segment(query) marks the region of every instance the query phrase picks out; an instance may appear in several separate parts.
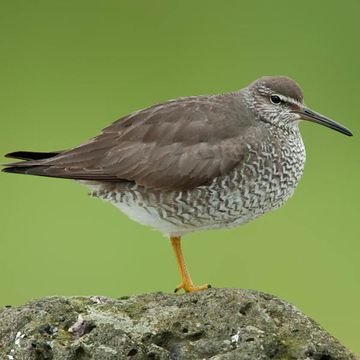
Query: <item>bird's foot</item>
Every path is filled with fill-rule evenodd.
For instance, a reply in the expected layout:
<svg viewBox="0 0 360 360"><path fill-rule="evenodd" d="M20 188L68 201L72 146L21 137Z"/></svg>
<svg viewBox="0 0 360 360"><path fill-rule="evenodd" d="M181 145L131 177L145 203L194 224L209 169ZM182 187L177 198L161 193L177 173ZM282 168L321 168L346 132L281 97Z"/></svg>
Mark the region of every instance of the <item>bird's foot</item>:
<svg viewBox="0 0 360 360"><path fill-rule="evenodd" d="M199 286L195 286L191 283L182 283L176 287L174 291L176 293L181 289L182 289L186 292L190 292L199 291L205 290L211 288L211 285L207 284Z"/></svg>

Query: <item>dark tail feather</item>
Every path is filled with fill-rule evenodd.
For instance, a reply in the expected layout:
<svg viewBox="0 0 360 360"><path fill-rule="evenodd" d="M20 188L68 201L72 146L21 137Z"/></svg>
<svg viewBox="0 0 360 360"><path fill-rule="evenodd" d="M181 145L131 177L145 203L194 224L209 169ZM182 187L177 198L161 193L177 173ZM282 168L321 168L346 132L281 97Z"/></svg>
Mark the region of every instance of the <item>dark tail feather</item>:
<svg viewBox="0 0 360 360"><path fill-rule="evenodd" d="M116 176L104 174L100 172L96 169L91 171L87 169L77 168L70 169L62 167L58 167L50 165L42 165L41 160L39 162L35 161L27 161L16 163L9 164L5 164L3 169L1 169L1 172L8 173L23 174L58 178L78 180L110 181L120 181Z"/></svg>
<svg viewBox="0 0 360 360"><path fill-rule="evenodd" d="M10 164L5 164L5 168L1 169L1 172L7 173L22 174L33 175L51 177L64 177L50 174L47 173L50 167L48 166L35 165L31 165L30 163L34 163L34 161L28 161L30 162L23 161L25 162L19 162L19 164L17 167L16 163ZM26 164L29 163L29 165Z"/></svg>
<svg viewBox="0 0 360 360"><path fill-rule="evenodd" d="M55 156L59 154L61 152L40 152L20 151L16 151L18 152L14 152L6 154L5 157L10 158L25 160L41 160L50 158ZM8 171L6 172L11 172L9 171Z"/></svg>
<svg viewBox="0 0 360 360"><path fill-rule="evenodd" d="M1 169L1 172L7 173L11 173L26 174L28 170L28 168L24 167L9 167Z"/></svg>
<svg viewBox="0 0 360 360"><path fill-rule="evenodd" d="M102 168L97 168L91 169L79 167L70 167L65 165L60 162L56 163L56 156L63 152L51 152L47 153L43 152L35 152L19 151L5 155L7 157L25 160L25 161L14 162L1 165L5 167L0 172L8 173L23 174L41 176L76 180L115 181L119 180L116 175L110 175L103 172ZM52 159L48 161L47 159Z"/></svg>

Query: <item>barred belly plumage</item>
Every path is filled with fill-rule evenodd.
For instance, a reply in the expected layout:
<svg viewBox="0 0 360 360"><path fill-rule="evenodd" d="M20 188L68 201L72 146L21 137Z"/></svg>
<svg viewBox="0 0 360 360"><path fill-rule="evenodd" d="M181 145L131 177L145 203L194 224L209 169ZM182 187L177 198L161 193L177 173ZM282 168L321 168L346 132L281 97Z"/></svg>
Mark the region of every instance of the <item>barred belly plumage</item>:
<svg viewBox="0 0 360 360"><path fill-rule="evenodd" d="M292 134L286 134L286 138L280 133L272 134L273 142L264 142L260 147L254 148L249 144L247 156L239 167L232 170L228 175L216 178L210 184L183 191L170 191L166 192L146 189L133 183L126 184L116 183L100 186L95 188L93 195L99 197L112 203L132 219L145 225L150 226L166 234L182 234L202 230L233 227L248 222L266 212L280 207L293 193L299 181L303 171L305 159L305 150L299 132L297 131ZM274 137L277 139L274 146Z"/></svg>

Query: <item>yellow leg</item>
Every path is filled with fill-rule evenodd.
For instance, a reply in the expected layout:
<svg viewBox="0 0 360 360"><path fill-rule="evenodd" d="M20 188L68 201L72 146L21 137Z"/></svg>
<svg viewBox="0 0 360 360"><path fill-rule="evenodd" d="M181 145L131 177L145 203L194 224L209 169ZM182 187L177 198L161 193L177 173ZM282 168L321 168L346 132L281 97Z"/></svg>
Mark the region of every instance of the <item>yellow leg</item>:
<svg viewBox="0 0 360 360"><path fill-rule="evenodd" d="M200 286L194 286L189 273L187 269L181 248L181 236L170 237L171 244L174 251L177 262L179 268L180 274L182 281L182 283L176 287L175 292L179 291L180 289L184 289L185 292L189 292L203 290L210 288L212 287L208 284Z"/></svg>

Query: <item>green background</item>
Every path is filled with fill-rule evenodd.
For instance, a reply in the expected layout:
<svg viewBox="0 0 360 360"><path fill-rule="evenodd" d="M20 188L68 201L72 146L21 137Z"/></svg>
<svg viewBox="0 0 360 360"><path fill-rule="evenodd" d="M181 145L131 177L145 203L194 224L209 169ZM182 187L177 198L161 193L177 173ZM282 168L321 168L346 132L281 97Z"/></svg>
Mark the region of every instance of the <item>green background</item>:
<svg viewBox="0 0 360 360"><path fill-rule="evenodd" d="M360 1L302 1L298 5L289 1L198 1L2 0L0 6L0 154L18 150L58 150L78 145L120 116L155 103L181 96L234 91L263 75L287 75L297 80L303 88L308 106L348 126L356 134L352 139L315 124L306 123L301 126L308 157L304 175L294 197L282 208L240 228L188 235L184 241L184 251L194 280L199 283L210 282L213 286L250 288L272 293L294 304L317 321L354 352L360 353L360 249L359 132L359 21ZM108 203L87 196L87 189L72 181L0 174L1 218L0 241L0 305L16 305L46 295L81 295L100 294L114 297L151 291L172 291L179 281L176 265L168 242L161 234L132 222Z"/></svg>

